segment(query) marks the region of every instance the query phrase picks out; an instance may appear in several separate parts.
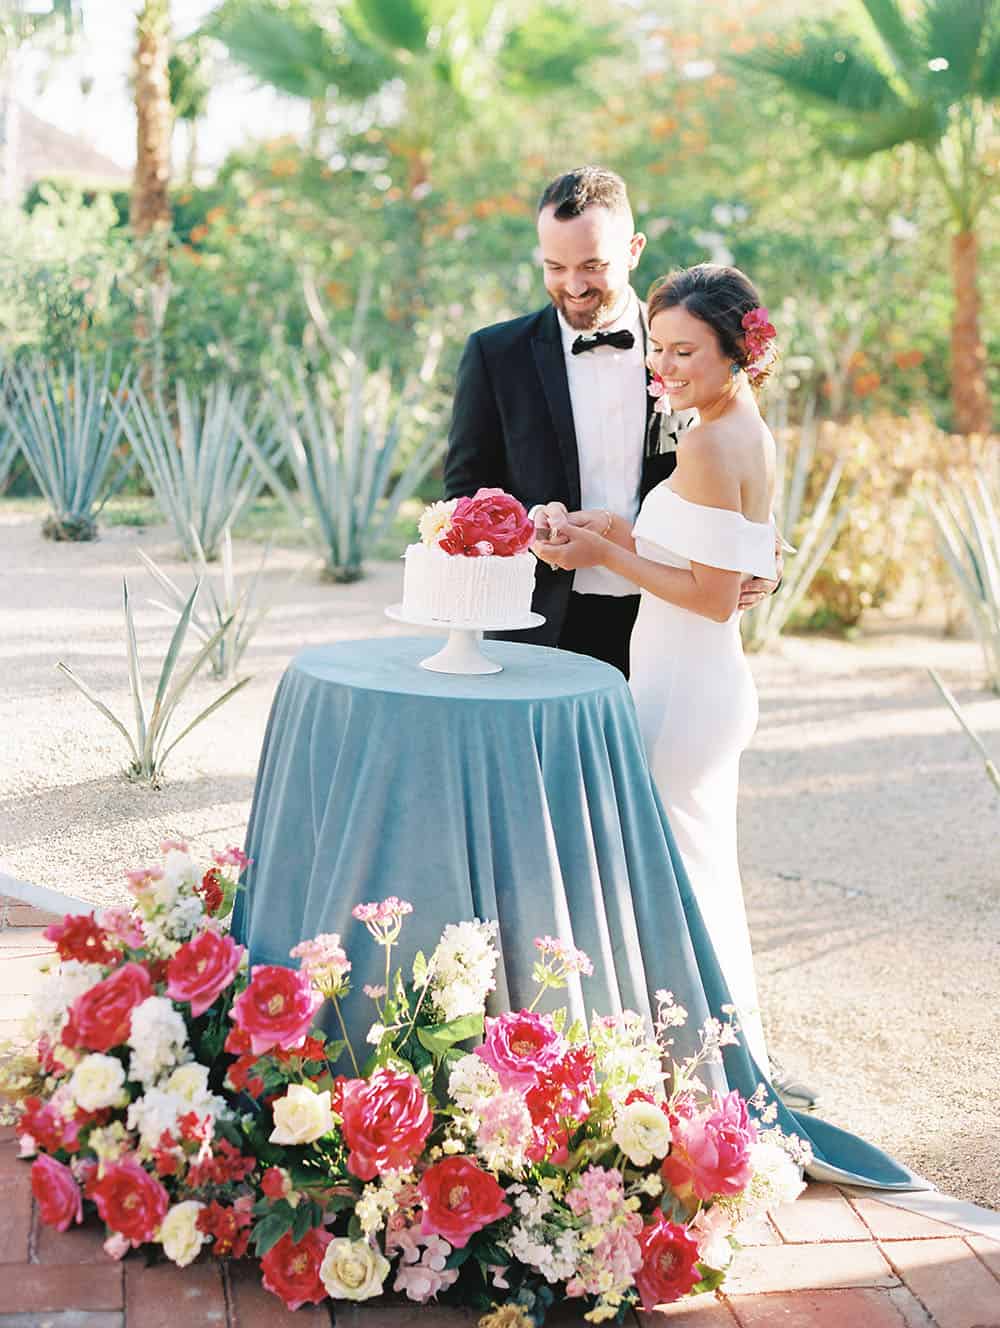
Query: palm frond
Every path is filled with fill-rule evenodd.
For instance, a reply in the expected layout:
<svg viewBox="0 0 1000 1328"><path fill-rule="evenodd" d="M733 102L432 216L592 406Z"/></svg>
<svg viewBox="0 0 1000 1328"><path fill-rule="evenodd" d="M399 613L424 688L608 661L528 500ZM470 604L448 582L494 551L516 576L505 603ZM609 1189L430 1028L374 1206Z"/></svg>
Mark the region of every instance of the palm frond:
<svg viewBox="0 0 1000 1328"><path fill-rule="evenodd" d="M915 86L922 76L926 59L921 50L918 33L913 31L896 0L862 0L863 6L898 74L911 87Z"/></svg>
<svg viewBox="0 0 1000 1328"><path fill-rule="evenodd" d="M967 95L977 80L991 12L996 7L994 0L924 0L923 26L926 57L926 86L929 94L936 101L948 104ZM931 68L931 62L947 61L945 68Z"/></svg>
<svg viewBox="0 0 1000 1328"><path fill-rule="evenodd" d="M426 6L418 0L355 0L355 6L367 27L375 38L393 50L404 50L414 55L427 50L430 23Z"/></svg>
<svg viewBox="0 0 1000 1328"><path fill-rule="evenodd" d="M867 116L856 116L848 132L829 131L825 138L827 144L837 155L847 158L861 159L906 143L916 143L929 146L937 142L945 132L946 122L931 105L922 105L901 108L897 113Z"/></svg>
<svg viewBox="0 0 1000 1328"><path fill-rule="evenodd" d="M1000 13L998 13L984 37L983 46L978 70L973 89L986 101L1000 99Z"/></svg>
<svg viewBox="0 0 1000 1328"><path fill-rule="evenodd" d="M617 48L614 26L589 24L577 13L553 5L538 9L527 19L507 32L498 58L506 86L520 95L533 96L579 86L582 72L593 61L595 50L604 55L614 54Z"/></svg>
<svg viewBox="0 0 1000 1328"><path fill-rule="evenodd" d="M789 45L731 57L729 62L739 68L767 75L776 79L801 98L825 109L848 113L870 113L902 110L905 105L888 77L854 37L825 31L806 35L797 49Z"/></svg>

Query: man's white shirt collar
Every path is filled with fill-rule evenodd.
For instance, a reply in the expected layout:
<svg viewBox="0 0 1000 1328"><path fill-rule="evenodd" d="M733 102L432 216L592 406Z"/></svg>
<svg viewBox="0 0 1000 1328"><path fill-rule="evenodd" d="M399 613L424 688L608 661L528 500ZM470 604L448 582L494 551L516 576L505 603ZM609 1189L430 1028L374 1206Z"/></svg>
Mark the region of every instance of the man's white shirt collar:
<svg viewBox="0 0 1000 1328"><path fill-rule="evenodd" d="M641 305L632 287L628 286L621 313L612 323L602 326L599 330L603 332L611 332L621 330L628 330L632 332L641 351L643 347L644 330ZM572 353L572 345L580 335L592 335L592 332L584 332L569 325L561 311L556 309L564 352L567 356Z"/></svg>

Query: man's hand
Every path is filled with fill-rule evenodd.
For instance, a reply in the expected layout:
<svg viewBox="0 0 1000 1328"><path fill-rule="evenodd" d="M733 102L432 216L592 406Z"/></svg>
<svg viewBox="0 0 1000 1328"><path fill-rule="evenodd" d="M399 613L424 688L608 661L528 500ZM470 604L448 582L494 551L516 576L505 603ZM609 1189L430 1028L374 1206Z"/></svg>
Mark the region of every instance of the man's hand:
<svg viewBox="0 0 1000 1328"><path fill-rule="evenodd" d="M757 577L748 580L742 584L738 607L741 611L754 608L764 599L774 593L783 575L783 558L781 537L779 534L776 538L776 564L777 576L775 580Z"/></svg>
<svg viewBox="0 0 1000 1328"><path fill-rule="evenodd" d="M568 510L562 502L552 502L538 506L533 509L532 515L536 531L536 541L557 543L561 540L562 531L569 522L570 517Z"/></svg>

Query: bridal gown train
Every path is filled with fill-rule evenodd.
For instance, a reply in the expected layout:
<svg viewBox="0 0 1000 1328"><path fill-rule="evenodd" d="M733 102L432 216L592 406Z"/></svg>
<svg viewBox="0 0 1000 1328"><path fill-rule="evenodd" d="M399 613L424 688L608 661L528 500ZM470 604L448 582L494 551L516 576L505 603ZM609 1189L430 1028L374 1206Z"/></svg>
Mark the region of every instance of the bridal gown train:
<svg viewBox="0 0 1000 1328"><path fill-rule="evenodd" d="M631 685L650 768L739 1018L745 1044L764 1075L769 1070L737 855L737 799L740 756L757 726L758 706L755 686L742 649L738 612L722 624L686 610L644 591L631 641ZM769 578L776 576L774 523L753 523L739 513L692 503L676 494L665 480L647 495L633 528L637 551L643 558L686 569L692 561Z"/></svg>

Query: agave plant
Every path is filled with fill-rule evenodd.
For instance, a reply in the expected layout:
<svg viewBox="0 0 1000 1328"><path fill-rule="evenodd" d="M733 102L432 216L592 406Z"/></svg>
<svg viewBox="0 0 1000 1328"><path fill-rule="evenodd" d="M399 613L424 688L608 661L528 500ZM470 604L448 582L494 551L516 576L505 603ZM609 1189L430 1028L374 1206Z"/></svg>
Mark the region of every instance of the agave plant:
<svg viewBox="0 0 1000 1328"><path fill-rule="evenodd" d="M742 627L745 647L752 651L765 649L775 641L804 597L835 542L849 514L849 500L834 514L831 508L843 474L844 460L836 458L817 502L810 512L803 511L808 479L816 453L818 425L814 398L807 401L793 460L788 455L787 398L781 398L771 427L776 441L775 517L779 528L798 539L795 561L786 566L780 588L743 616Z"/></svg>
<svg viewBox="0 0 1000 1328"><path fill-rule="evenodd" d="M122 430L115 400L128 392L128 370L121 376L116 395L110 388L111 364L108 356L100 373L93 361L85 365L77 354L71 367L65 363L55 366L37 358L9 365L0 410L51 510L42 527L46 536L59 540L90 540L97 536L96 518L106 501L125 479L130 467L123 467L115 484L108 484L108 474Z"/></svg>
<svg viewBox="0 0 1000 1328"><path fill-rule="evenodd" d="M136 634L126 578L123 578L124 606L129 683L133 707L134 729L133 733L66 664L59 660L57 667L118 730L128 745L131 757L126 773L130 779L160 787L166 759L182 739L251 680L243 678L206 707L168 743L167 731L177 707L195 677L230 624L228 620L203 644L190 661L178 669L178 661L192 616L201 583L197 584L183 607L161 667L152 709L148 714L143 690Z"/></svg>
<svg viewBox="0 0 1000 1328"><path fill-rule="evenodd" d="M235 680L237 669L251 638L271 608L267 603L254 609L254 602L261 573L270 550L270 544L265 549L255 572L246 586L239 589L234 572L231 534L228 525L223 531L221 542L221 593L216 592L211 571L196 532L191 530L197 553L197 574L210 599L210 605L204 613L196 604L191 616L191 628L202 642L216 641L209 655L213 677L227 681ZM189 596L147 555L139 549L139 557L170 600L169 604L153 600L154 605L172 614L182 610Z"/></svg>
<svg viewBox="0 0 1000 1328"><path fill-rule="evenodd" d="M331 351L331 377L308 371L299 360L271 395L272 421L297 484L294 490L283 481L274 459L265 455L256 440L247 433L244 440L271 488L297 523L301 523L324 560L324 575L341 583L360 578L364 559L389 528L401 504L411 496L444 451L444 439L435 432L436 413L430 406L430 390L441 342L439 334L431 337L423 364L397 394L385 369L369 370L360 351L344 349ZM397 472L406 425L417 423L423 436Z"/></svg>
<svg viewBox="0 0 1000 1328"><path fill-rule="evenodd" d="M988 680L994 691L1000 693L1000 455L998 451L991 466L983 464L974 467L969 478L938 482L936 489L926 494L924 504L933 524L939 547L965 604L974 631L981 647Z"/></svg>
<svg viewBox="0 0 1000 1328"><path fill-rule="evenodd" d="M17 437L9 427L0 422L0 494L5 491L18 449Z"/></svg>
<svg viewBox="0 0 1000 1328"><path fill-rule="evenodd" d="M984 763L986 773L999 795L1000 793L1000 771L990 757L982 741L970 726L959 704L934 669L928 669L928 673L944 700L951 710Z"/></svg>
<svg viewBox="0 0 1000 1328"><path fill-rule="evenodd" d="M128 437L159 507L172 524L186 556L196 564L200 549L207 560L217 558L223 530L234 523L265 483L242 439L254 438L258 455L268 458L275 447L260 437L265 419L260 409L249 419L250 389L246 386L234 388L222 379L206 387L203 397L189 391L183 380L178 380L173 410L158 390L151 395L138 388L131 396L127 410L120 413Z"/></svg>

